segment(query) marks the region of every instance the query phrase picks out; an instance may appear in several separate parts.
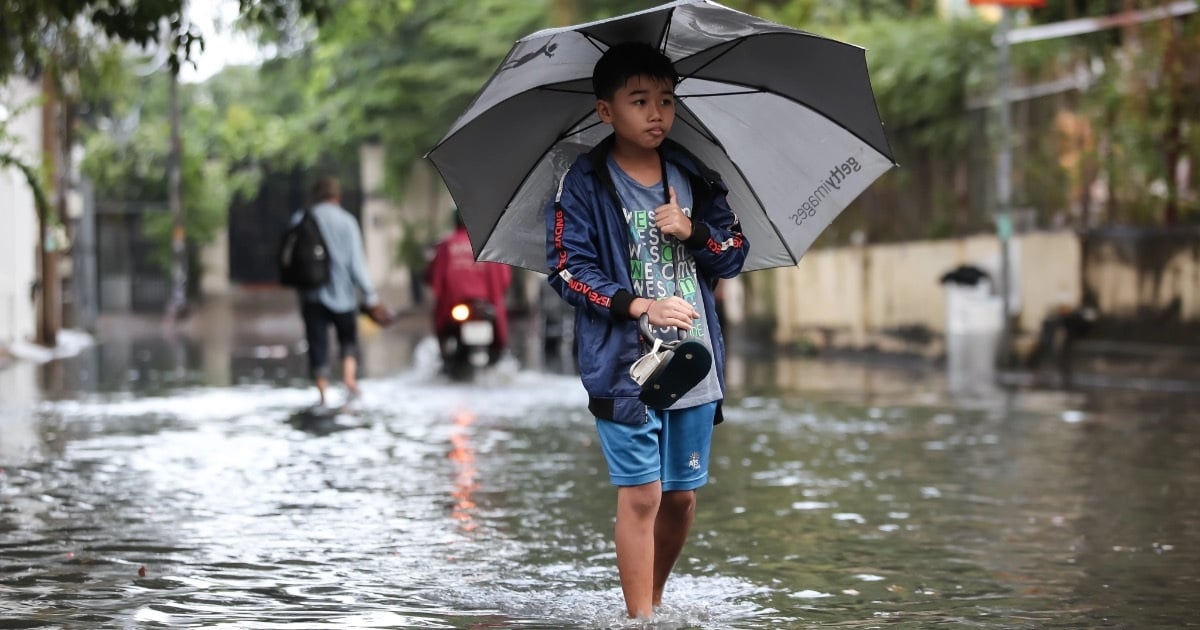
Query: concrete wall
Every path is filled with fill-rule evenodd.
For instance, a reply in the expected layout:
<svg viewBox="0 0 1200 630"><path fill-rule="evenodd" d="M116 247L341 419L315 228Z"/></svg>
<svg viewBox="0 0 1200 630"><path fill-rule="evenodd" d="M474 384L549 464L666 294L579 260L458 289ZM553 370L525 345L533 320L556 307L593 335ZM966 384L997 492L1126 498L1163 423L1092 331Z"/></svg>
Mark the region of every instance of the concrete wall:
<svg viewBox="0 0 1200 630"><path fill-rule="evenodd" d="M229 266L229 239L228 230L220 230L211 243L204 246L199 254L202 273L200 280L200 291L202 295L212 297L221 297L228 296L232 289Z"/></svg>
<svg viewBox="0 0 1200 630"><path fill-rule="evenodd" d="M1096 296L1098 310L1107 316L1128 320L1149 318L1156 321L1167 320L1182 323L1200 324L1200 229L1179 228L1168 231L1099 230L1085 236L1085 284Z"/></svg>
<svg viewBox="0 0 1200 630"><path fill-rule="evenodd" d="M991 235L958 239L832 248L809 252L795 268L775 271L776 342L784 344L806 341L821 345L892 350L909 349L932 354L942 351L938 338L946 330L946 294L939 278L957 265L972 264L988 271L999 285L1000 243ZM1034 332L1047 311L1060 303L1077 304L1081 293L1081 248L1077 236L1069 231L1019 234L1010 244L1013 283L1009 309L1021 330ZM933 343L921 342L921 331L933 334Z"/></svg>
<svg viewBox="0 0 1200 630"><path fill-rule="evenodd" d="M361 217L368 272L383 300L391 305L406 290L406 279L395 264L396 252L401 233L400 222L391 204L383 194L385 175L384 148L377 144L368 144L360 147L361 182L363 197Z"/></svg>
<svg viewBox="0 0 1200 630"><path fill-rule="evenodd" d="M400 246L407 229L420 229L429 234L439 235L448 232L451 226L449 218L452 201L435 170L427 162L419 161L414 165L404 186L404 198L397 204L384 195L386 155L382 146L365 144L360 150L361 171L363 194L362 221L369 272L384 301L393 308L403 310L413 306L412 286L415 281L407 269L398 261Z"/></svg>
<svg viewBox="0 0 1200 630"><path fill-rule="evenodd" d="M0 251L0 347L15 340L32 340L36 333L36 309L31 297L31 287L37 276L37 245L38 237L37 214L32 193L23 175L15 169L2 169L0 173ZM26 105L39 97L39 91L35 85L18 78L0 87L0 115L6 118L5 130L16 142L4 144L3 149L11 151L35 168L41 166L41 109Z"/></svg>

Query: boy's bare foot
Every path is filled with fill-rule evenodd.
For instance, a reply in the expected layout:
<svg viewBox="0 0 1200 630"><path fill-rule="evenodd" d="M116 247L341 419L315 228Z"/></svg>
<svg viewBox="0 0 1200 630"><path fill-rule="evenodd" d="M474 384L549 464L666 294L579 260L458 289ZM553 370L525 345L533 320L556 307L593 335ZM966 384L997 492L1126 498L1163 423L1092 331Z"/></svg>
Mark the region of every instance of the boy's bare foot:
<svg viewBox="0 0 1200 630"><path fill-rule="evenodd" d="M361 398L361 390L356 386L347 386L347 392L343 407L348 407Z"/></svg>

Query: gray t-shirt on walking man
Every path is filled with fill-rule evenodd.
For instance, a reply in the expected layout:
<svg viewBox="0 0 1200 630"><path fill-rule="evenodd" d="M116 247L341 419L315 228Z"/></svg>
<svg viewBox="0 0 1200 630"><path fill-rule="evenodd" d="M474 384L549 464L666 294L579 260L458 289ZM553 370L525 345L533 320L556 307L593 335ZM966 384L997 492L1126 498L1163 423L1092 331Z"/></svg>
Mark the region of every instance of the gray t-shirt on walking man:
<svg viewBox="0 0 1200 630"><path fill-rule="evenodd" d="M325 241L330 257L330 281L320 288L301 291L301 298L307 302L320 302L334 313L343 313L357 310L360 305L358 291L362 293L363 304L372 305L378 302L373 285L367 273L363 240L359 224L352 214L334 203L322 202L315 205L311 211ZM302 210L296 212L292 218L292 225L299 223L303 214Z"/></svg>
<svg viewBox="0 0 1200 630"><path fill-rule="evenodd" d="M693 322L689 336L712 348L705 308L700 292L695 261L684 245L673 237L661 233L655 223L654 210L664 203L664 188L661 182L651 186L644 186L625 173L610 155L608 165L629 229L630 257L634 294L651 299L661 299L675 295L677 277L674 272L679 269L680 295L690 303L701 316ZM668 409L682 409L720 400L722 395L714 361L706 378L672 405ZM691 217L692 194L688 180L676 167L668 163L667 176L669 184L674 187L678 205ZM666 341L678 339L675 327L653 328L654 335ZM673 260L679 256L678 266Z"/></svg>

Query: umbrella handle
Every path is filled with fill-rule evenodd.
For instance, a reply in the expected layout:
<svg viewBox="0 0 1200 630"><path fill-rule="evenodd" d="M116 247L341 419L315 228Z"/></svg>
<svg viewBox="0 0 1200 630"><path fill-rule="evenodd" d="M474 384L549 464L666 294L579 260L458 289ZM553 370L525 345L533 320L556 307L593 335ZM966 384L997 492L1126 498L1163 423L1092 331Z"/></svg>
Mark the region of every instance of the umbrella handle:
<svg viewBox="0 0 1200 630"><path fill-rule="evenodd" d="M648 313L643 313L638 320L638 329L644 339L649 343L653 343L656 339L652 331L649 320ZM663 346L669 349L673 349L681 341L687 338L687 333L676 326L677 336L677 341L663 342Z"/></svg>

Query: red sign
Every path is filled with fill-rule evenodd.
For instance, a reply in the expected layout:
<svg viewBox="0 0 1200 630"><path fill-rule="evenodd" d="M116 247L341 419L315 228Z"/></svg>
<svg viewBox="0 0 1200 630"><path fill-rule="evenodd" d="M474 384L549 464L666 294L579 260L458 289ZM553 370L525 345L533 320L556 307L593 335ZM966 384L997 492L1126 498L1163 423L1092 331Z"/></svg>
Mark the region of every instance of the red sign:
<svg viewBox="0 0 1200 630"><path fill-rule="evenodd" d="M1012 7L1019 7L1036 8L1045 6L1045 0L969 0L969 4L974 5L994 5Z"/></svg>

